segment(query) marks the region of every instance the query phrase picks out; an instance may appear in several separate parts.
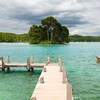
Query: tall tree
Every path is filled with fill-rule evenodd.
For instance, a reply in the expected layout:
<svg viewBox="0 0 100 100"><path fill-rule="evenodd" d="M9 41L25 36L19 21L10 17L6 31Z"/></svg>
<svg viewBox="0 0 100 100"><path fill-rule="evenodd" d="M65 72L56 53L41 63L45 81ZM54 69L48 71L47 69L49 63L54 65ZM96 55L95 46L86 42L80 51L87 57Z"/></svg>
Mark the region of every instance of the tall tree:
<svg viewBox="0 0 100 100"><path fill-rule="evenodd" d="M69 42L69 37L68 39L69 32L68 28L67 28L64 26L62 26L62 38L64 41L65 42L69 43L67 42Z"/></svg>
<svg viewBox="0 0 100 100"><path fill-rule="evenodd" d="M43 33L41 29L42 28L40 28L36 25L32 25L34 26L30 27L30 29L28 33L29 35L29 43L32 44L36 44L40 43L40 42L42 38L42 33Z"/></svg>
<svg viewBox="0 0 100 100"><path fill-rule="evenodd" d="M45 27L46 27L47 35L47 40L51 40L52 42L53 36L53 32L56 26L57 22L57 21L54 17L50 16L50 17L45 18L41 20L41 24Z"/></svg>

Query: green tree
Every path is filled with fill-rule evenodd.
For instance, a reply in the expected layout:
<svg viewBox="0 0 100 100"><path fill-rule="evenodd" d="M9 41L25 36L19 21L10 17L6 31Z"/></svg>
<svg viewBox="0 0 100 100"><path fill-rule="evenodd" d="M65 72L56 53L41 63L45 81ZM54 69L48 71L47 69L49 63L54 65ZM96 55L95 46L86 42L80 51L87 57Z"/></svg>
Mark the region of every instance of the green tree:
<svg viewBox="0 0 100 100"><path fill-rule="evenodd" d="M45 27L47 34L47 40L51 40L52 42L53 35L53 31L56 26L57 22L57 21L54 17L50 16L50 17L45 18L41 20L41 25L42 23L43 27Z"/></svg>
<svg viewBox="0 0 100 100"><path fill-rule="evenodd" d="M68 43L69 41L68 35L69 37L69 31L67 27L63 26L62 27L62 38L64 41L64 42Z"/></svg>
<svg viewBox="0 0 100 100"><path fill-rule="evenodd" d="M30 29L28 33L29 35L29 43L32 44L36 44L40 43L40 42L42 38L42 33L43 33L41 29L42 28L40 28L36 25L32 25L32 27L30 27Z"/></svg>

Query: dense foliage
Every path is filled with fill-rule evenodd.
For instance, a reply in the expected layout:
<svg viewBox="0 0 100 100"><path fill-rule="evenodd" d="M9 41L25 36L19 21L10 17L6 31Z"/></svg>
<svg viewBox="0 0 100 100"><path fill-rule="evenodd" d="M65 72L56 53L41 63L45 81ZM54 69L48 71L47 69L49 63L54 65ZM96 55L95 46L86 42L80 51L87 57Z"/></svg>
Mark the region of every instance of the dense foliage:
<svg viewBox="0 0 100 100"><path fill-rule="evenodd" d="M69 36L70 42L100 42L100 36L95 36L97 37L91 36L85 36L75 35L73 36Z"/></svg>
<svg viewBox="0 0 100 100"><path fill-rule="evenodd" d="M8 33L0 32L0 42L28 42L29 38L28 39L28 34L20 34Z"/></svg>
<svg viewBox="0 0 100 100"><path fill-rule="evenodd" d="M41 25L40 26L34 25L31 26L29 32L28 31L29 37L29 43L31 44L46 43L46 42L49 43L61 43L59 44L66 42L68 43L69 41L68 37L69 33L69 31L66 27L61 25L54 17L50 16L50 17L45 18L41 20Z"/></svg>

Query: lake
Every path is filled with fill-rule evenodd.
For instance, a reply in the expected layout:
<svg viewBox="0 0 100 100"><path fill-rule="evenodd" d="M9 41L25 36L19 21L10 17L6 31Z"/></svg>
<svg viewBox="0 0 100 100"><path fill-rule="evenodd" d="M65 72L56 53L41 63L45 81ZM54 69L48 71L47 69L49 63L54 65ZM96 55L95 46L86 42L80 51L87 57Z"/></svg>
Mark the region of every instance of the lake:
<svg viewBox="0 0 100 100"><path fill-rule="evenodd" d="M28 56L34 56L35 63L36 62L45 62L47 61L47 57L50 56L51 60L51 62L57 62L58 56L60 56L63 62L63 67L65 67L67 71L66 76L69 82L73 87L73 92L74 100L100 100L100 63L97 63L97 61L96 56L100 56L100 42L72 42L66 45L52 44L47 45L47 44L38 44L31 45L27 43L0 43L0 56L2 56L3 57L5 62L6 62L6 58L9 54L10 58L10 61L13 62L26 62ZM34 72L27 72L26 68L10 68L10 71L8 71L2 72L0 68L0 100L29 100L32 94L39 77L40 74L42 70L42 68L38 69L39 68L35 68Z"/></svg>

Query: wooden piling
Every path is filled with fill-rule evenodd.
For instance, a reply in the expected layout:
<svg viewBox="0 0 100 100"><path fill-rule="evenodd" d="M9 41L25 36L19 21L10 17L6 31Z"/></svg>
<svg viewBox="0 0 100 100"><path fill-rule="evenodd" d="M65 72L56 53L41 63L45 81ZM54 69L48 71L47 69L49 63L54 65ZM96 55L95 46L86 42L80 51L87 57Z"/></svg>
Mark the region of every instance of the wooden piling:
<svg viewBox="0 0 100 100"><path fill-rule="evenodd" d="M40 83L43 84L44 82L44 77L42 77L44 76L40 77Z"/></svg>
<svg viewBox="0 0 100 100"><path fill-rule="evenodd" d="M50 56L48 56L48 61L47 61L49 65L50 63Z"/></svg>
<svg viewBox="0 0 100 100"><path fill-rule="evenodd" d="M73 98L72 93L72 87L67 81L66 83L66 100L72 100L72 96Z"/></svg>
<svg viewBox="0 0 100 100"><path fill-rule="evenodd" d="M36 97L34 97L30 100L36 100Z"/></svg>
<svg viewBox="0 0 100 100"><path fill-rule="evenodd" d="M27 60L27 69L29 73L30 71L30 57L28 57Z"/></svg>
<svg viewBox="0 0 100 100"><path fill-rule="evenodd" d="M11 57L7 56L7 63L10 63L10 58ZM8 72L10 69L10 67L7 67Z"/></svg>
<svg viewBox="0 0 100 100"><path fill-rule="evenodd" d="M3 57L0 57L0 68L3 70L1 71L5 71L3 59Z"/></svg>
<svg viewBox="0 0 100 100"><path fill-rule="evenodd" d="M43 72L46 72L46 67L44 67L43 70Z"/></svg>
<svg viewBox="0 0 100 100"><path fill-rule="evenodd" d="M59 64L60 68L60 72L64 71L63 70L62 65L62 61L60 61Z"/></svg>
<svg viewBox="0 0 100 100"><path fill-rule="evenodd" d="M61 59L59 55L58 58L58 65L60 66Z"/></svg>
<svg viewBox="0 0 100 100"><path fill-rule="evenodd" d="M63 78L63 83L66 83L66 70L67 69L63 68L63 76L62 80Z"/></svg>
<svg viewBox="0 0 100 100"><path fill-rule="evenodd" d="M31 68L32 71L34 71L34 68Z"/></svg>

